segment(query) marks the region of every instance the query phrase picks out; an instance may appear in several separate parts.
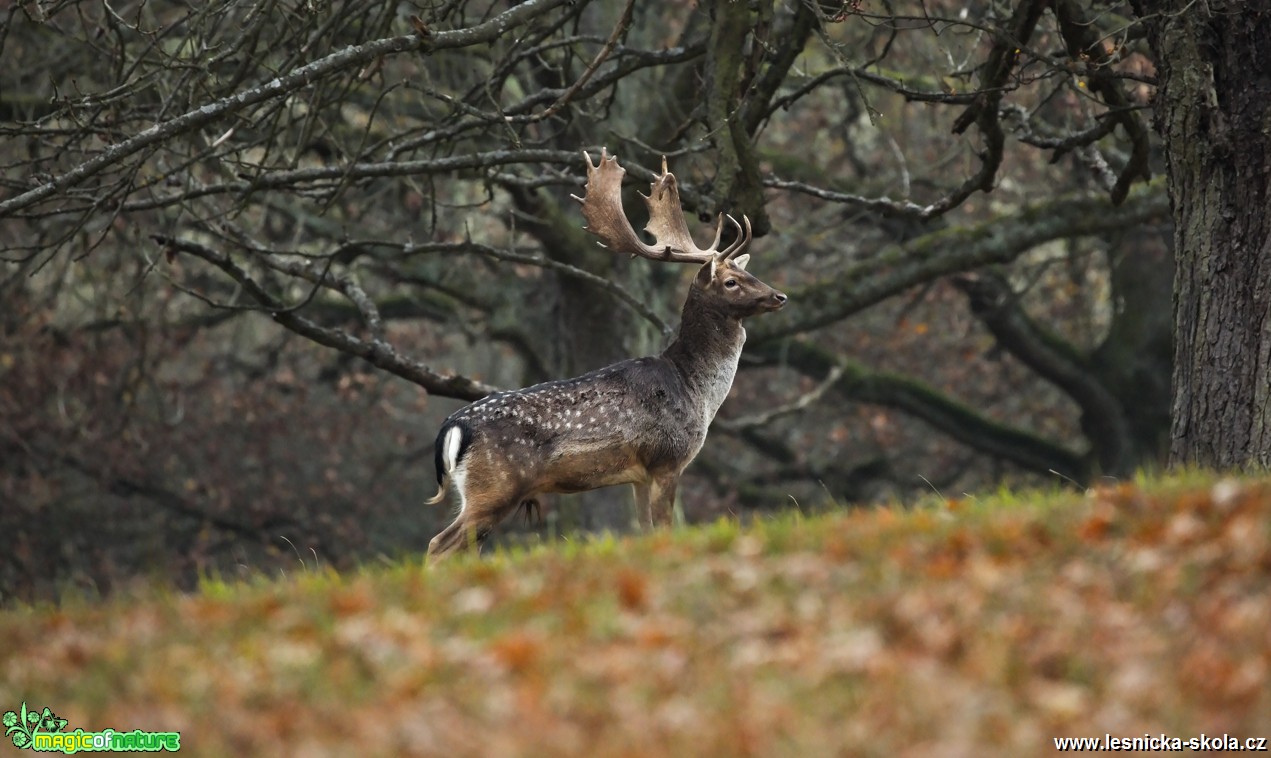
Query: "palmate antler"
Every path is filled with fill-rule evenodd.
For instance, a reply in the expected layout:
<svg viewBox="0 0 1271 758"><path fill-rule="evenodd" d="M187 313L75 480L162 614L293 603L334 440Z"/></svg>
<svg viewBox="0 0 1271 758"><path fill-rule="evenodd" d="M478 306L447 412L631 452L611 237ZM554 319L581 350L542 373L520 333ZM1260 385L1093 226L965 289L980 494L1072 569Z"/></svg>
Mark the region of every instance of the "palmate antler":
<svg viewBox="0 0 1271 758"><path fill-rule="evenodd" d="M747 247L752 238L750 221L743 215L744 227L730 215L720 213L713 242L708 248L698 248L686 226L675 177L668 170L664 155L661 175L652 182L649 196L641 195L648 208L649 220L644 229L655 238L655 244L649 245L642 241L629 222L622 207L621 186L625 171L603 147L599 165L593 165L589 154L584 151L588 166L584 198L572 196L582 204L582 211L587 223L586 229L599 238L602 244L616 252L640 256L654 260L703 264L713 259L722 260L736 257ZM718 249L725 218L737 229L737 239L724 250Z"/></svg>

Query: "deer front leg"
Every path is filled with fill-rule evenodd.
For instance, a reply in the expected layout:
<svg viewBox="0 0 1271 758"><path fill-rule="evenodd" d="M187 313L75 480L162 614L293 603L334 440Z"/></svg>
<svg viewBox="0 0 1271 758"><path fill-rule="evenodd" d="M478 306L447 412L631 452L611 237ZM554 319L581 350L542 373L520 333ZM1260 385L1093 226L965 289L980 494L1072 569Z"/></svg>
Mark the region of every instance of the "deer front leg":
<svg viewBox="0 0 1271 758"><path fill-rule="evenodd" d="M655 476L648 487L649 493L649 508L651 525L657 527L672 526L674 503L678 483L679 474L675 472Z"/></svg>
<svg viewBox="0 0 1271 758"><path fill-rule="evenodd" d="M633 484L637 521L641 529L647 531L653 527L653 517L650 500L651 481L640 481Z"/></svg>

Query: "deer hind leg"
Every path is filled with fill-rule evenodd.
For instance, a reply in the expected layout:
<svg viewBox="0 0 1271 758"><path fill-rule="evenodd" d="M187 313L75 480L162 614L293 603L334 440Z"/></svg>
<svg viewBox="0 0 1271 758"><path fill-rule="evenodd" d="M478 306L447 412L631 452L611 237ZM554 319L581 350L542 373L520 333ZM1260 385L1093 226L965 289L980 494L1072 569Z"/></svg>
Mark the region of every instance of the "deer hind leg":
<svg viewBox="0 0 1271 758"><path fill-rule="evenodd" d="M478 549L495 525L508 513L519 506L519 501L514 501L507 507L469 507L460 512L454 521L433 538L430 542L426 560L430 564L435 563L455 552L461 550Z"/></svg>
<svg viewBox="0 0 1271 758"><path fill-rule="evenodd" d="M536 527L541 525L543 520L540 501L535 497L529 497L521 500L518 505L518 509L523 509L525 524Z"/></svg>
<svg viewBox="0 0 1271 758"><path fill-rule="evenodd" d="M430 543L426 561L433 564L456 551L479 548L495 525L521 508L526 501L534 499L505 487L460 487L462 503L459 513L453 522L434 537Z"/></svg>
<svg viewBox="0 0 1271 758"><path fill-rule="evenodd" d="M430 564L435 563L450 553L466 545L466 522L462 514L430 541L426 561Z"/></svg>
<svg viewBox="0 0 1271 758"><path fill-rule="evenodd" d="M652 480L647 486L647 509L651 525L657 527L671 526L673 521L674 502L677 489L679 476L677 472L668 473L655 475Z"/></svg>

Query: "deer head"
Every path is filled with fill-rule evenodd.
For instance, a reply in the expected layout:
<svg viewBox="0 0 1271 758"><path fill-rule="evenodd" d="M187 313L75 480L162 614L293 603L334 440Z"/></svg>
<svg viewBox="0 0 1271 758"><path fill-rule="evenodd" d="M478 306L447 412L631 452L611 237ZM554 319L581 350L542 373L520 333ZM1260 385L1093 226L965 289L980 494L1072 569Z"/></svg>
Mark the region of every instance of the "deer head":
<svg viewBox="0 0 1271 758"><path fill-rule="evenodd" d="M702 301L738 319L764 312L781 309L787 297L744 271L750 256L744 252L752 240L751 225L746 215L739 224L731 215L719 214L712 243L706 248L698 247L687 228L675 176L669 172L664 155L662 161L662 172L653 181L648 195L641 194L650 217L644 229L656 240L652 246L643 242L630 224L622 205L621 187L626 171L602 148L600 163L593 164L590 155L584 152L588 166L584 198L573 196L581 204L587 230L598 238L601 245L616 252L658 261L701 264L702 268L694 279L690 300L697 294ZM734 229L737 237L726 248L719 248L726 220Z"/></svg>

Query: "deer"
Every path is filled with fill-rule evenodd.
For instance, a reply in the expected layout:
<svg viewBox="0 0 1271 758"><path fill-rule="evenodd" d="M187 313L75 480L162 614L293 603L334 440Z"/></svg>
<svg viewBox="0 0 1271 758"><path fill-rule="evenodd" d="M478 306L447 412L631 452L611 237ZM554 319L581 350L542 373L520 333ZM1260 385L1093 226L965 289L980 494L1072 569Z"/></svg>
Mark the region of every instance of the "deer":
<svg viewBox="0 0 1271 758"><path fill-rule="evenodd" d="M549 493L576 493L613 485L632 484L639 525L644 529L670 526L679 478L703 447L710 424L730 391L746 336L743 319L783 308L788 297L746 271L752 234L750 220L719 213L712 245L699 249L687 228L675 176L667 170L666 157L644 200L649 218L645 230L655 242L647 245L634 230L622 207L621 188L626 171L603 147L598 165L585 150L587 169L584 197L570 196L581 203L587 230L612 252L665 262L697 264L675 337L660 355L627 360L572 378L547 382L516 390L495 392L451 414L442 424L435 442L435 463L439 489L428 505L442 503L451 485L459 492L459 510L454 520L430 541L426 559L430 565L461 549L479 548L495 525L523 507L527 514L537 508L539 496ZM720 249L725 218L734 230L734 241Z"/></svg>

